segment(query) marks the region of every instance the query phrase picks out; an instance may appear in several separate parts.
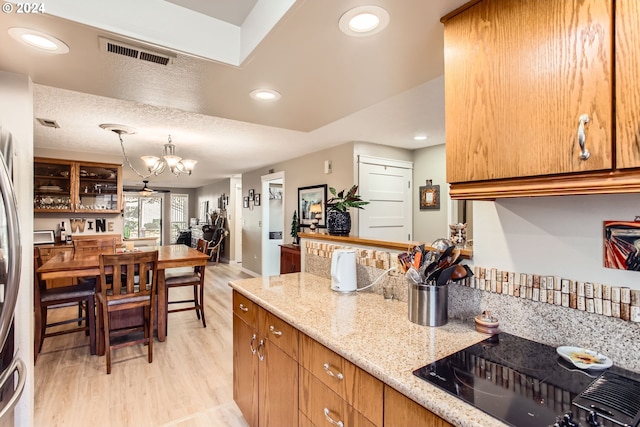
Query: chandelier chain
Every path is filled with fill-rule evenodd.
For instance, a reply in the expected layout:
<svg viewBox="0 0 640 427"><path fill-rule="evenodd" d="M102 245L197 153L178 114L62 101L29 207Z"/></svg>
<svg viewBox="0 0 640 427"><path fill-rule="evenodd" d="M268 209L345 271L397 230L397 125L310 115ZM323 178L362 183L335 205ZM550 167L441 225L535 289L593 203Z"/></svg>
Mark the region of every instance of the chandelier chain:
<svg viewBox="0 0 640 427"><path fill-rule="evenodd" d="M140 178L144 179L148 179L152 174L152 173L147 174L149 175L144 175L139 172L132 164L126 154L123 142L123 140L120 133L116 132L118 136L120 143L123 155L123 156L131 170L133 170Z"/></svg>

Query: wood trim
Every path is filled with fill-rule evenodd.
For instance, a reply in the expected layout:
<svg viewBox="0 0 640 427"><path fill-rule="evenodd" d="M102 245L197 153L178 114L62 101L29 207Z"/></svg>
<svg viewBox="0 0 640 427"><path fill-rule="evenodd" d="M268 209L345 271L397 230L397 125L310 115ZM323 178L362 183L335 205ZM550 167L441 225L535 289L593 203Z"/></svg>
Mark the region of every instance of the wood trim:
<svg viewBox="0 0 640 427"><path fill-rule="evenodd" d="M403 252L411 250L415 246L420 245L423 243L414 241L404 242L394 242L384 241L348 236L332 236L327 234L315 233L299 233L298 236L306 239L333 242L345 245L354 245L376 247L389 249ZM472 259L473 255L473 251L470 249L461 249L461 257L468 259ZM425 244L425 250L434 250L431 246Z"/></svg>
<svg viewBox="0 0 640 427"><path fill-rule="evenodd" d="M640 170L622 170L588 173L522 178L503 180L454 183L450 184L450 197L455 200L494 200L499 198L516 197L528 197L574 195L640 193Z"/></svg>
<svg viewBox="0 0 640 427"><path fill-rule="evenodd" d="M483 0L472 0L468 2L448 13L442 17L441 16L440 22L444 24L445 23L457 15L466 10L470 8L481 1Z"/></svg>

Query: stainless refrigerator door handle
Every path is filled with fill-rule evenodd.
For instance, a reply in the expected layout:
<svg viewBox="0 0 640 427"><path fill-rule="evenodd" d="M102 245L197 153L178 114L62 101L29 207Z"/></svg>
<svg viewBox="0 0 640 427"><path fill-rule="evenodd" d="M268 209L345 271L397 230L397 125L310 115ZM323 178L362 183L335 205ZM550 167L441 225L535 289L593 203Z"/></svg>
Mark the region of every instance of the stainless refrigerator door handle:
<svg viewBox="0 0 640 427"><path fill-rule="evenodd" d="M7 402L7 403L0 411L0 420L15 407L16 403L20 400L26 381L26 367L23 361L15 356L11 363L0 376L0 389L4 388L6 383L13 378L14 371L18 373L18 383L11 398Z"/></svg>
<svg viewBox="0 0 640 427"><path fill-rule="evenodd" d="M0 192L2 196L6 218L8 243L9 260L7 267L7 281L5 289L4 303L0 317L0 348L3 348L8 336L15 309L18 294L21 268L21 246L19 236L20 235L16 199L11 178L7 169L4 157L0 153Z"/></svg>

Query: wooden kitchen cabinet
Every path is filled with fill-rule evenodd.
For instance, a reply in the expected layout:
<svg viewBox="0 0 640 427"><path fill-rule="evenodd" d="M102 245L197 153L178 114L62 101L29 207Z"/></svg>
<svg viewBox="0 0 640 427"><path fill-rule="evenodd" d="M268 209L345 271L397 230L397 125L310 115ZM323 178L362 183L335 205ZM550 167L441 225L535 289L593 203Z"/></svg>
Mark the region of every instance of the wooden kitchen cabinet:
<svg viewBox="0 0 640 427"><path fill-rule="evenodd" d="M635 168L640 167L640 54L637 49L640 44L640 2L633 0L616 0L615 15L615 58L616 78L615 82L616 104L616 167L621 168Z"/></svg>
<svg viewBox="0 0 640 427"><path fill-rule="evenodd" d="M115 164L88 162L80 162L56 159L40 158L34 158L34 213L52 212L83 213L116 213L122 210L122 171L120 165Z"/></svg>
<svg viewBox="0 0 640 427"><path fill-rule="evenodd" d="M452 427L454 426L392 388L385 385L384 392L384 427L391 427L428 426L433 427Z"/></svg>
<svg viewBox="0 0 640 427"><path fill-rule="evenodd" d="M298 331L283 321L234 291L233 296L234 315L233 324L233 360L234 378L233 387L234 399L248 424L253 427L298 426L298 364L297 360L298 348Z"/></svg>
<svg viewBox="0 0 640 427"><path fill-rule="evenodd" d="M330 417L335 421L342 421L344 425L367 426L382 426L383 420L383 383L344 358L306 335L301 334L300 345L300 409L311 421L317 427L331 424L326 417ZM325 416L325 408L329 409L329 414Z"/></svg>
<svg viewBox="0 0 640 427"><path fill-rule="evenodd" d="M300 245L287 244L285 245L281 245L280 274L284 274L297 272L301 272L301 254Z"/></svg>
<svg viewBox="0 0 640 427"><path fill-rule="evenodd" d="M615 20L613 0L587 0L580 2L546 2L534 0L483 0L471 2L443 18L445 33L445 96L447 177L453 199L492 199L501 197L632 192L640 192L640 174L625 168L640 167L640 91L638 87L639 61L638 52L640 13L637 3L630 0L615 0ZM589 158L580 155L584 152L579 142L580 118L584 113L590 118L584 125L584 148L589 151ZM614 24L616 49L615 72L616 103L614 106ZM614 121L617 125L614 140Z"/></svg>

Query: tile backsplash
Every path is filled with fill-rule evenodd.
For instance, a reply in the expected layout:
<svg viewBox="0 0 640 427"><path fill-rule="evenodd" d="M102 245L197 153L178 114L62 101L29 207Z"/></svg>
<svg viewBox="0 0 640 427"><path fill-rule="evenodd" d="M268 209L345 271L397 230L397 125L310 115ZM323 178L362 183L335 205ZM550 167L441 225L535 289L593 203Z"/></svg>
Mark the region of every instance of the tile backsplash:
<svg viewBox="0 0 640 427"><path fill-rule="evenodd" d="M611 357L617 365L640 373L640 359L634 351L640 341L640 291L601 283L582 282L560 277L531 273L521 273L502 271L495 268L474 266L474 277L449 286L449 319L462 319L472 325L474 317L483 311L490 311L500 320L500 330L553 346L572 345L593 349ZM397 264L396 254L381 250L352 248L356 249L358 285L359 289L373 282L389 268ZM330 278L331 255L334 249L342 249L348 246L314 242L305 243L305 260L304 271L324 277ZM403 274L393 273L379 281L370 291L381 294L383 286L393 288L394 297L400 304L408 301L408 284Z"/></svg>

